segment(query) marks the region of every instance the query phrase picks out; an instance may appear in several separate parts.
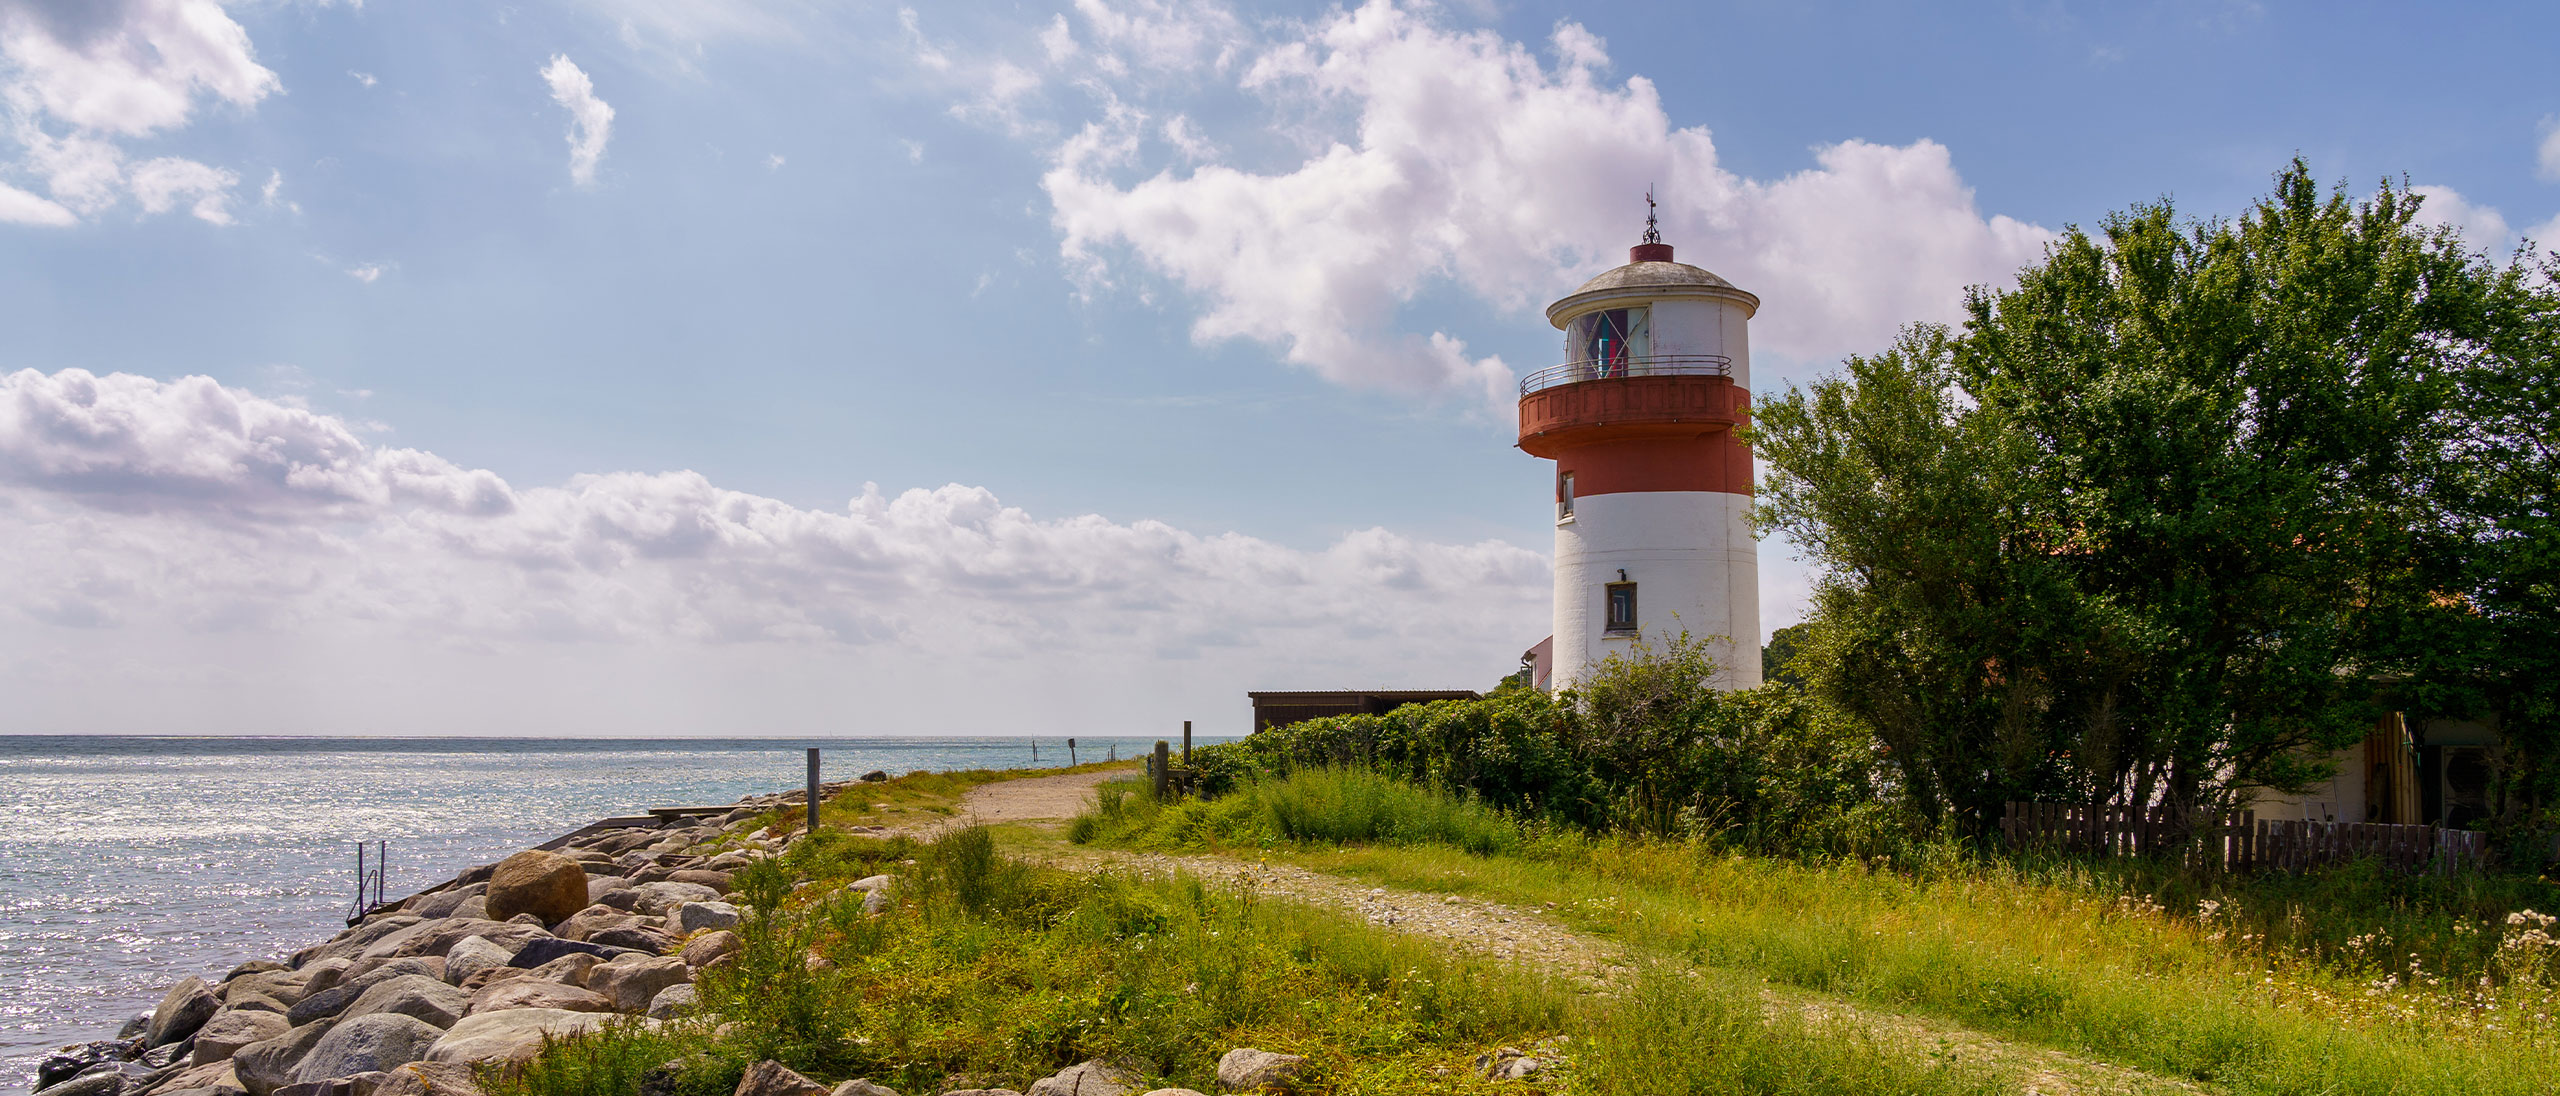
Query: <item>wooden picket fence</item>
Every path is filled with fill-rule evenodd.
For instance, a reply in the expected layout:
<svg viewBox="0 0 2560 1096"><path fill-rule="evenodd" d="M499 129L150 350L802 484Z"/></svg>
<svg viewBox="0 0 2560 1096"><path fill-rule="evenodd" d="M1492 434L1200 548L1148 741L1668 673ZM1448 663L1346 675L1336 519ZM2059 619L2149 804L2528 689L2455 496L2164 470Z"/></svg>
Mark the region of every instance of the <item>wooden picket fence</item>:
<svg viewBox="0 0 2560 1096"><path fill-rule="evenodd" d="M2199 826L2169 808L2106 807L2094 811L2080 804L2009 802L2000 828L2012 848L2038 846L2117 855L2152 855L2177 851L2191 864L2237 871L2270 870L2297 871L2371 857L2394 871L2446 873L2478 869L2488 851L2484 833L2429 826L2257 819L2252 811L2206 817Z"/></svg>

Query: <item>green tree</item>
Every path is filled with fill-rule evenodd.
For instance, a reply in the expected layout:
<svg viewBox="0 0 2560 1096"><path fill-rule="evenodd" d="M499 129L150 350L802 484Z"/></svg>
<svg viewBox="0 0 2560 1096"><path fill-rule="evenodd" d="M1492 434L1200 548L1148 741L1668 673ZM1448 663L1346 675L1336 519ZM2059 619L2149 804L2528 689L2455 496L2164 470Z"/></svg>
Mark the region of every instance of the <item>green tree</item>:
<svg viewBox="0 0 2560 1096"><path fill-rule="evenodd" d="M2166 200L2107 218L2096 235L2072 229L2007 292L1973 291L1962 330L1914 329L1894 349L1759 409L1753 440L1772 473L1763 516L1822 564L1815 684L1842 709L1872 723L1902 769L1916 805L1978 832L2006 799L2055 795L2209 808L2252 786L2294 787L2319 774L2317 751L2357 741L2371 724L2376 674L2393 648L2387 622L2428 593L2415 564L2439 519L2440 479L2464 440L2460 394L2500 347L2524 341L2525 282L2416 221L2417 198L2387 184L2367 202L2321 190L2299 161L2238 221L2181 222Z"/></svg>

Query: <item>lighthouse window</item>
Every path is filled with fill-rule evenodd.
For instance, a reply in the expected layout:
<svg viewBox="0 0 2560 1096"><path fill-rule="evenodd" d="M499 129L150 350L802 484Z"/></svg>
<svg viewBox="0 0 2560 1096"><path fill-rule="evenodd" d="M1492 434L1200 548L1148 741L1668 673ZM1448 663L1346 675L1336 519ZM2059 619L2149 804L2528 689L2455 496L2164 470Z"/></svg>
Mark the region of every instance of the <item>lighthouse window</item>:
<svg viewBox="0 0 2560 1096"><path fill-rule="evenodd" d="M1571 519L1574 515L1574 474L1569 472L1559 474L1557 492L1557 515L1559 521Z"/></svg>
<svg viewBox="0 0 2560 1096"><path fill-rule="evenodd" d="M1649 350L1648 310L1643 308L1603 310L1582 316L1573 323L1573 345L1569 351L1575 361L1591 363L1598 377L1618 375L1634 360L1646 356Z"/></svg>
<svg viewBox="0 0 2560 1096"><path fill-rule="evenodd" d="M1637 631L1637 585L1632 582L1606 583L1606 619L1605 632L1611 634L1631 634Z"/></svg>

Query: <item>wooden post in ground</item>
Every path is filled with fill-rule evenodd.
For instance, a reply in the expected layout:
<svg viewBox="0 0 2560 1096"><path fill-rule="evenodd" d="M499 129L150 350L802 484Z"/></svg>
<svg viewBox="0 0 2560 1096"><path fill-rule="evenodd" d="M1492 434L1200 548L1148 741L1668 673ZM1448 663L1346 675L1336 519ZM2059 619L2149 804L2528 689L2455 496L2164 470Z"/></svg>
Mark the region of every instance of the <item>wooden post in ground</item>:
<svg viewBox="0 0 2560 1096"><path fill-rule="evenodd" d="M1169 798L1170 779L1169 762L1169 744L1164 740L1158 740L1153 749L1150 765L1154 794L1158 801L1163 801Z"/></svg>
<svg viewBox="0 0 2560 1096"><path fill-rule="evenodd" d="M1186 719L1183 723L1182 742L1182 757L1185 768L1189 769L1192 764L1192 721Z"/></svg>
<svg viewBox="0 0 2560 1096"><path fill-rule="evenodd" d="M819 748L811 747L806 750L806 792L805 817L807 832L814 834L818 829L820 818L820 777L821 765Z"/></svg>

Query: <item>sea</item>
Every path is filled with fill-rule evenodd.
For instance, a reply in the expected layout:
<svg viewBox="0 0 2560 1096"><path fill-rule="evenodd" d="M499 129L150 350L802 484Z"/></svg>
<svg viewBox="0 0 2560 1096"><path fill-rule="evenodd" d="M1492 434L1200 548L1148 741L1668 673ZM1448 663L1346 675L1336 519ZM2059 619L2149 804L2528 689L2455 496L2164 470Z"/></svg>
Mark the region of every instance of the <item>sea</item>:
<svg viewBox="0 0 2560 1096"><path fill-rule="evenodd" d="M0 1091L26 1091L41 1056L64 1044L109 1037L125 1019L154 1006L169 985L192 973L215 980L244 960L281 957L339 932L356 897L356 846L387 841L386 893L395 899L600 818L662 806L715 804L804 785L806 747L820 747L824 780L852 779L866 772L1062 766L1070 761L1066 740L1053 738L634 739L0 736L0 1014ZM1076 759L1135 758L1154 738L1077 739Z"/></svg>

